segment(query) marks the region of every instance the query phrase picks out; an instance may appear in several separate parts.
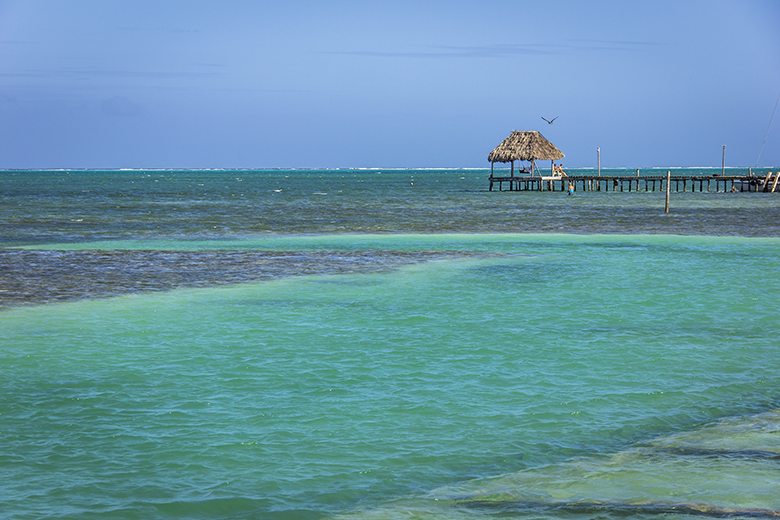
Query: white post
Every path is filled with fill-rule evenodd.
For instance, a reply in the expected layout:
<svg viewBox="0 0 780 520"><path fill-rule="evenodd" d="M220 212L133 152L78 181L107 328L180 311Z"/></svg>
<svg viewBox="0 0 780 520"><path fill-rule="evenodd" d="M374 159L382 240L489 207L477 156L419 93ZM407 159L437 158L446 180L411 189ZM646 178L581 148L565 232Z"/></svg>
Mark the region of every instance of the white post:
<svg viewBox="0 0 780 520"><path fill-rule="evenodd" d="M600 173L601 169L600 152L600 148L597 148L598 166L598 175L600 178L601 174Z"/></svg>
<svg viewBox="0 0 780 520"><path fill-rule="evenodd" d="M723 145L723 149L722 166L722 177L725 173L725 153L726 145Z"/></svg>

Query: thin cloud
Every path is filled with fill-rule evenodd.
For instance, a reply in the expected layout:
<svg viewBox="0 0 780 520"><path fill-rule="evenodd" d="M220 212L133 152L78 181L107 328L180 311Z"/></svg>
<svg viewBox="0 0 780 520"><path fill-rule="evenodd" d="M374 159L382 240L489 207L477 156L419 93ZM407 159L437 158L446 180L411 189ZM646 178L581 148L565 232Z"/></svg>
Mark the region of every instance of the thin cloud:
<svg viewBox="0 0 780 520"><path fill-rule="evenodd" d="M190 79L215 77L220 74L216 72L183 72L124 70L96 69L54 69L52 70L29 70L25 71L0 73L0 77L5 77L9 78L16 77L59 78L78 77L97 77L120 78L142 78L146 79L150 78L161 79Z"/></svg>
<svg viewBox="0 0 780 520"><path fill-rule="evenodd" d="M492 45L470 46L441 46L433 47L426 51L391 52L385 51L326 51L325 54L334 54L393 58L397 57L408 58L500 58L521 55L536 55L553 54L566 47L561 45L529 44L496 44Z"/></svg>
<svg viewBox="0 0 780 520"><path fill-rule="evenodd" d="M161 27L157 28L153 27L143 27L137 26L133 27L129 26L120 26L115 29L119 31L136 32L159 33L174 33L179 34L202 33L205 31L201 29L170 28L168 27Z"/></svg>
<svg viewBox="0 0 780 520"><path fill-rule="evenodd" d="M335 54L387 58L418 58L422 59L455 58L506 58L521 55L551 55L583 50L600 51L604 50L637 51L652 47L663 45L662 43L652 42L618 41L585 39L579 40L567 40L567 43L557 44L498 44L467 46L443 46L431 47L427 50L415 51L373 51L369 50L351 51L325 51L324 54Z"/></svg>
<svg viewBox="0 0 780 520"><path fill-rule="evenodd" d="M214 77L220 75L215 72L185 72L181 71L177 72L149 71L124 70L78 69L80 70L64 71L67 74L83 76L104 77L141 78L172 79L188 79Z"/></svg>
<svg viewBox="0 0 780 520"><path fill-rule="evenodd" d="M618 40L579 39L570 39L569 42L573 42L577 48L581 48L595 50L640 50L652 47L662 46L667 45L661 42L624 41Z"/></svg>
<svg viewBox="0 0 780 520"><path fill-rule="evenodd" d="M563 46L554 44L494 44L492 45L470 46L446 46L442 47L453 56L462 57L487 58L495 58L508 57L518 55L531 55L554 54L563 48Z"/></svg>

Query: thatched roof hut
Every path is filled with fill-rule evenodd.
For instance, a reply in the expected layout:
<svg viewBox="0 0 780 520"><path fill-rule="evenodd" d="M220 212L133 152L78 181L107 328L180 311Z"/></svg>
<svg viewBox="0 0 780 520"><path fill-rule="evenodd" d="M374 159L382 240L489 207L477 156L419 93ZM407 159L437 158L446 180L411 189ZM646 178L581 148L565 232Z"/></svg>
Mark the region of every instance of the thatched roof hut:
<svg viewBox="0 0 780 520"><path fill-rule="evenodd" d="M529 161L535 166L536 159L555 161L563 158L564 154L549 141L538 131L513 131L512 134L503 141L488 155L488 159L491 163L491 170L494 162L506 163L512 162L512 171L514 172L514 160Z"/></svg>
<svg viewBox="0 0 780 520"><path fill-rule="evenodd" d="M558 160L564 157L564 154L549 141L538 131L513 131L512 134L503 141L489 154L488 159L491 162L499 162L504 163L516 160L527 161L532 161L537 159L546 160Z"/></svg>

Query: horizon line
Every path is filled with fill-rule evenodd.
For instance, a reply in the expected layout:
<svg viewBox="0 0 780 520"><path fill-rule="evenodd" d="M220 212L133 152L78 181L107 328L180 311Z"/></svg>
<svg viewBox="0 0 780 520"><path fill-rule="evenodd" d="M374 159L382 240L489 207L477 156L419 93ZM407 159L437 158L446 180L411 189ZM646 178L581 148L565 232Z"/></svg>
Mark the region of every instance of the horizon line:
<svg viewBox="0 0 780 520"><path fill-rule="evenodd" d="M137 171L379 171L383 170L390 171L444 171L459 170L490 171L491 167L216 167L208 168L174 167L123 168L118 167L43 167L41 168L0 168L0 172L29 171L110 171L115 172L126 171L130 172ZM631 166L602 166L600 170L613 170L690 169L724 169L722 166L643 166L639 167ZM776 167L768 166L726 166L725 169L741 169L749 170L754 169L771 169ZM595 166L566 167L570 170L598 170ZM496 170L511 170L509 166L492 168Z"/></svg>

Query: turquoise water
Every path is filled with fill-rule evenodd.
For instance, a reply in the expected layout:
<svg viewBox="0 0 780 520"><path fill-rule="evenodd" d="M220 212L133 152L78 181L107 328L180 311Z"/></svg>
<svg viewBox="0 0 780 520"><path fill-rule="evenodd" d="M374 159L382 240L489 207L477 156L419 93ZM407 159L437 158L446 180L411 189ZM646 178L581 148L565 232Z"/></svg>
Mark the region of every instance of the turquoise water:
<svg viewBox="0 0 780 520"><path fill-rule="evenodd" d="M7 246L82 251L376 251L478 251L406 264L387 271L294 276L211 287L191 287L7 308L0 315L0 509L7 518L593 518L718 516L771 517L780 512L780 383L776 312L780 301L780 237L754 221L750 237L738 236L749 215L774 215L776 200L765 194L679 194L672 217L657 217L659 193L581 195L487 193L482 172L349 172L339 185L323 171L275 184L295 172L270 172L267 191L260 173L251 174L254 195L231 211L233 182L214 172L47 173L35 196L35 173L0 174L7 197L1 208ZM579 223L575 233L520 233L554 215ZM163 175L178 187L124 192L143 175ZM345 189L362 179L368 189L332 199L319 183L329 180ZM491 206L518 211L501 216L510 228L496 230ZM196 181L230 186L207 198ZM721 233L695 234L719 213ZM647 216L633 225L613 221L622 215ZM531 217L536 200L547 217ZM80 185L54 182L74 174Z"/></svg>

